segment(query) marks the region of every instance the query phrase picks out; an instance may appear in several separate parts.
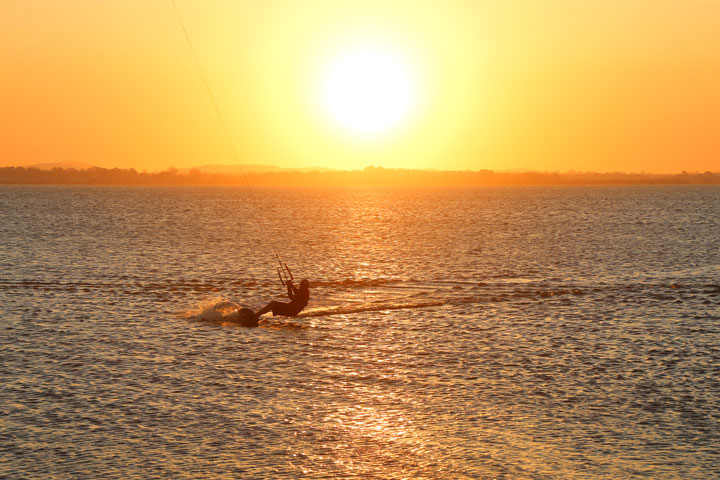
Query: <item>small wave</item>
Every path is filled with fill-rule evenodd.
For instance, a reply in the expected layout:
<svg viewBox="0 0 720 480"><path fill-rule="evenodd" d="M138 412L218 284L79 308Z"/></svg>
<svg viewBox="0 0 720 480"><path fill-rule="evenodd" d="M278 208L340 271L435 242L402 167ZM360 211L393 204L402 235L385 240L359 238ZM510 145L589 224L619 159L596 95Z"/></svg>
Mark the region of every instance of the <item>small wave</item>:
<svg viewBox="0 0 720 480"><path fill-rule="evenodd" d="M563 289L544 291L534 291L533 296L540 297L544 298L556 296L567 295L584 295L584 293L581 289L573 288L571 289Z"/></svg>
<svg viewBox="0 0 720 480"><path fill-rule="evenodd" d="M354 288L378 286L401 283L407 280L396 278L362 278L360 279L327 280L311 280L311 286L323 286L330 287L328 286Z"/></svg>
<svg viewBox="0 0 720 480"><path fill-rule="evenodd" d="M514 292L506 292L493 295L477 295L454 298L446 301L447 304L460 304L489 303L502 302L520 299L540 299L571 295L576 296L586 295L585 291L575 288L570 289L542 290L531 290L533 291L522 290Z"/></svg>
<svg viewBox="0 0 720 480"><path fill-rule="evenodd" d="M260 327L275 330L304 330L309 329L314 327L300 323L290 321L281 321L262 319L259 325Z"/></svg>

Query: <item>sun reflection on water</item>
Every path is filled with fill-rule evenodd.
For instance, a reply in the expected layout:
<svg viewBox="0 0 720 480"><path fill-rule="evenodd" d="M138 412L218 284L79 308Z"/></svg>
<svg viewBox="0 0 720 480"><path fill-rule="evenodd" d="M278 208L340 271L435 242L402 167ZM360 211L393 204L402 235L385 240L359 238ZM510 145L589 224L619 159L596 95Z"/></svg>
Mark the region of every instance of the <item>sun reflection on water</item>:
<svg viewBox="0 0 720 480"><path fill-rule="evenodd" d="M325 467L331 462L337 470L332 474L363 477L367 475L379 478L418 478L427 459L422 457L428 453L421 434L404 410L357 404L340 407L336 406L317 422L322 424L322 431L331 432L329 440L301 453L308 461L302 470L306 473L313 470L312 464ZM381 402L388 399L376 399Z"/></svg>

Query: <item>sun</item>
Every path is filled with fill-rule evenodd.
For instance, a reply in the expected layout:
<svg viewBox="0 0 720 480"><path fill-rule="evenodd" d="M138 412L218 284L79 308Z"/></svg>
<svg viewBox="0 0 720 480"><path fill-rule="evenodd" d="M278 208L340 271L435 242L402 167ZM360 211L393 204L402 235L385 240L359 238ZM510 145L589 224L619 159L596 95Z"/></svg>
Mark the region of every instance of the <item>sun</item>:
<svg viewBox="0 0 720 480"><path fill-rule="evenodd" d="M416 84L408 64L401 55L388 48L379 46L361 46L342 51L329 62L322 79L320 92L321 102L325 111L336 125L353 134L363 136L375 136L389 131L407 119L416 101Z"/></svg>

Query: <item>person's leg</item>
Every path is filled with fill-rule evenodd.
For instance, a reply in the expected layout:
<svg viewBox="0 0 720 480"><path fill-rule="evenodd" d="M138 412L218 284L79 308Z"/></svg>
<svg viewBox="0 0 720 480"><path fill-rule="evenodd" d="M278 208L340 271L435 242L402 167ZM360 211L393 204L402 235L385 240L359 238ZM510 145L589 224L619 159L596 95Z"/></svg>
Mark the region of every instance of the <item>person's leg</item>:
<svg viewBox="0 0 720 480"><path fill-rule="evenodd" d="M266 313L272 310L274 305L276 302L274 301L272 301L256 313L257 318L258 317L265 313Z"/></svg>

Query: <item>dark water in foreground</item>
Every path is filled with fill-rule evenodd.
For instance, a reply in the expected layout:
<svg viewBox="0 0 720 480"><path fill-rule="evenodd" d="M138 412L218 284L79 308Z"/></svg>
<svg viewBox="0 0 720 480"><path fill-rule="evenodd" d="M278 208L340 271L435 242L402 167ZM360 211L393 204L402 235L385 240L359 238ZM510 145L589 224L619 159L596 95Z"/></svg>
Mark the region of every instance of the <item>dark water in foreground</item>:
<svg viewBox="0 0 720 480"><path fill-rule="evenodd" d="M139 188L0 187L0 478L244 478L604 479L608 478L715 479L720 474L720 187L691 187L408 189L276 189L247 191L233 188ZM274 246L297 274L313 281L310 309L334 314L271 322L263 328L249 329L187 318L188 310L214 312L222 299L257 307L282 291L271 260ZM423 308L395 309L391 306L429 304Z"/></svg>

